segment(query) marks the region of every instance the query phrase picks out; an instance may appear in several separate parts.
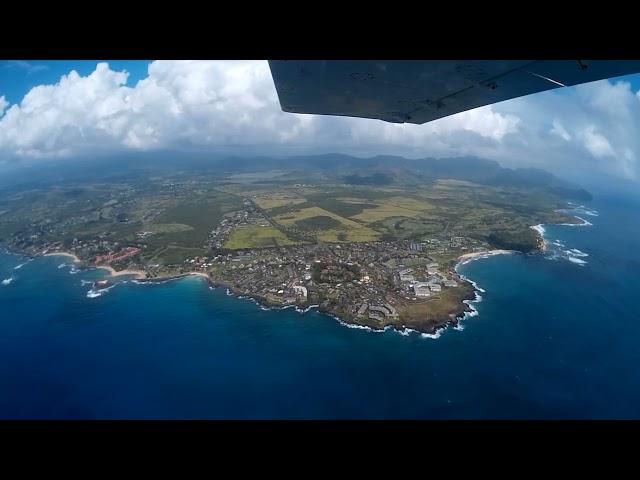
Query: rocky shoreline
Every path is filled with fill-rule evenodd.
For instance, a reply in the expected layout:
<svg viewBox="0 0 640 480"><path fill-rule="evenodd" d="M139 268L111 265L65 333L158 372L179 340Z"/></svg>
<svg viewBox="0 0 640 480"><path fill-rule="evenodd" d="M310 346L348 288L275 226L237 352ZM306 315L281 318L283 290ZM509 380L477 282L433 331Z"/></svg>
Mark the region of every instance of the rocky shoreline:
<svg viewBox="0 0 640 480"><path fill-rule="evenodd" d="M238 289L232 285L224 281L214 279L210 277L205 278L211 288L225 288L228 294L237 298L251 300L263 309L278 310L293 308L300 313L305 313L311 309L315 309L320 313L330 316L346 326L365 328L372 331L380 332L390 329L403 333L413 332L431 335L437 334L441 330L449 326L456 327L460 321L474 314L475 310L470 304L476 301L480 297L473 283L466 279L462 280L471 286L470 294L464 296L455 310L443 316L421 321L412 320L404 322L388 322L382 325L368 319L360 319L333 308L332 305L325 304L315 305L311 303L283 305L270 302L265 298L258 295L249 294Z"/></svg>
<svg viewBox="0 0 640 480"><path fill-rule="evenodd" d="M422 321L413 319L406 322L388 322L382 325L366 319L357 319L353 316L340 311L329 304L314 305L310 303L285 305L275 304L260 296L249 294L238 289L229 283L212 277L204 272L190 272L150 278L140 276L145 272L137 271L116 271L115 269L89 265L83 260L71 253L61 251L32 254L16 251L5 246L7 251L26 256L32 259L41 256L51 256L58 255L72 258L79 268L102 268L107 270L111 276L135 275L134 283L147 284L161 283L176 280L190 276L201 276L211 288L225 287L228 293L238 298L249 299L264 309L277 310L292 308L301 313L314 309L323 314L330 316L346 326L362 328L378 332L392 329L404 334L411 332L432 335L449 326L457 326L460 320L473 313L474 309L469 305L477 296L475 289L471 290L474 294L465 296L455 310L444 316L437 317ZM471 284L469 280L463 280Z"/></svg>
<svg viewBox="0 0 640 480"><path fill-rule="evenodd" d="M228 294L238 298L249 299L264 309L276 310L294 308L301 313L314 309L337 320L343 325L355 328L362 328L378 332L392 329L403 334L414 332L427 335L437 335L439 331L449 327L457 327L461 320L478 314L472 304L478 302L482 298L479 294L482 290L472 281L458 274L457 270L460 265L479 259L495 255L517 253L512 250L503 250L497 249L465 254L461 255L450 273L458 275L462 281L461 287L467 286L453 309L447 311L429 318L424 316L408 317L399 321L390 320L382 324L367 318L358 318L354 315L344 311L327 302L317 305L311 303L283 305L278 303L271 302L266 298L246 292L223 280L212 278L209 274L202 272L188 272L158 277L147 278L143 271L117 271L111 267L91 266L73 254L66 252L50 252L33 255L25 254L31 257L49 255L62 255L70 257L83 268L105 268L112 276L129 275L136 275L135 283L144 284L162 283L196 275L206 280L210 288L226 288ZM543 234L543 228L541 224L532 227L538 235L537 251L544 251L546 247ZM584 220L574 217L576 225L585 224Z"/></svg>

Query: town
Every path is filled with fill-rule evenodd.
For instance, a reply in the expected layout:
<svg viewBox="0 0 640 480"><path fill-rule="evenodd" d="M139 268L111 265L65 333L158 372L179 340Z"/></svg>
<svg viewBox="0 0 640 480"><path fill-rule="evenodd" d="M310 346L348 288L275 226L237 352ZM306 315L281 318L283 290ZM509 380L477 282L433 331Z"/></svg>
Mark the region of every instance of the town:
<svg viewBox="0 0 640 480"><path fill-rule="evenodd" d="M277 239L273 245L259 248L237 249L226 248L231 234L246 228L273 228L274 223L247 197L241 210L228 213L210 232L205 246L212 254L192 257L175 264L163 265L140 262L139 255L146 247L144 242L148 232L139 232L136 244L125 245L109 240L109 234L102 235L92 241L80 241L75 238L65 250L95 266L106 265L119 269L142 271L149 280L178 276L194 272L206 274L213 285L222 285L239 295L252 297L268 306L296 306L303 308L314 306L345 321L379 329L389 326L429 331L445 323L453 322L469 308L462 302L473 298L473 289L454 272L452 260L443 266L434 259L446 257L453 260L457 254L473 249L480 250L488 246L474 240L454 237L445 241L433 239L422 242L408 241L389 241L333 243L301 241L296 245L278 246ZM59 242L44 245L41 254L64 250ZM440 303L440 308L431 308Z"/></svg>
<svg viewBox="0 0 640 480"><path fill-rule="evenodd" d="M389 185L348 185L341 173L291 170L255 173L168 173L149 178L144 176L120 182L85 182L16 191L0 199L0 241L5 247L35 256L61 252L73 254L86 266L136 274L139 281L150 282L197 274L239 296L250 297L267 307L316 308L347 323L378 329L391 328L431 333L445 325L454 323L472 308L467 304L476 297L474 286L455 271L461 256L499 248L528 252L541 249L540 235L529 227L536 224L572 222L571 218L557 211L567 203L556 195L525 187L480 185L467 181L451 179L421 180L417 187L413 178L398 179Z"/></svg>

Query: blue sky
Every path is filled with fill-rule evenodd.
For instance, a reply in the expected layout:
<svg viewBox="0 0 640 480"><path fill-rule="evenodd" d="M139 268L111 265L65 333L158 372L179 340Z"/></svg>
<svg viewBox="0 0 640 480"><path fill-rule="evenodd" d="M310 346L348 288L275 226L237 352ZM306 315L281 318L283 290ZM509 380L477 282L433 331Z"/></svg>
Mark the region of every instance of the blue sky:
<svg viewBox="0 0 640 480"><path fill-rule="evenodd" d="M621 177L636 181L640 179L640 75L634 75L540 93L476 109L422 125L390 124L382 121L341 117L290 114L281 111L267 61L118 61L43 61L0 61L0 162L82 156L96 152L201 150L213 152L232 149L249 153L278 155L337 152L359 155L395 154L411 157L471 155L496 160L507 166L534 166L557 172L574 172L578 169Z"/></svg>
<svg viewBox="0 0 640 480"><path fill-rule="evenodd" d="M25 95L33 87L44 84L56 84L62 76L68 74L71 70L75 70L82 76L88 75L95 70L98 60L75 60L71 61L49 60L17 60L8 61L0 61L0 96L4 95L10 103L19 103ZM108 60L110 67L115 70L126 70L129 74L127 85L134 85L139 80L147 76L147 69L150 61L142 60Z"/></svg>

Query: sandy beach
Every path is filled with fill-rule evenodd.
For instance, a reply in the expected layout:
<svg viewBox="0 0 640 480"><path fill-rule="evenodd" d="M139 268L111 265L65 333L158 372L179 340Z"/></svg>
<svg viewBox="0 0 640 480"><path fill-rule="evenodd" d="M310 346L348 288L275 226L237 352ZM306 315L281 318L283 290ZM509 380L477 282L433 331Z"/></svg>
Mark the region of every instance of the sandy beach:
<svg viewBox="0 0 640 480"><path fill-rule="evenodd" d="M498 255L503 254L510 254L514 252L512 250L497 249L493 250L475 252L464 254L458 257L458 261L461 262L467 261L478 258L482 257Z"/></svg>
<svg viewBox="0 0 640 480"><path fill-rule="evenodd" d="M138 279L145 279L146 277L145 272L136 270L126 270L116 271L113 267L107 266L99 266L95 268L98 268L108 270L111 276L115 276L134 275Z"/></svg>
<svg viewBox="0 0 640 480"><path fill-rule="evenodd" d="M111 276L115 276L134 275L138 279L142 279L146 278L146 274L144 272L135 270L128 270L116 271L113 267L107 266L97 266L96 268L104 269L108 271ZM76 255L66 252L52 252L43 255L46 256L62 256L70 258L77 263L83 263Z"/></svg>
<svg viewBox="0 0 640 480"><path fill-rule="evenodd" d="M47 253L43 255L46 256L63 256L71 258L75 261L74 262L80 263L82 261L75 255L70 253L64 252L53 252L51 253Z"/></svg>
<svg viewBox="0 0 640 480"><path fill-rule="evenodd" d="M203 277L207 279L209 279L210 278L208 274L203 272L189 272L188 275L191 275Z"/></svg>

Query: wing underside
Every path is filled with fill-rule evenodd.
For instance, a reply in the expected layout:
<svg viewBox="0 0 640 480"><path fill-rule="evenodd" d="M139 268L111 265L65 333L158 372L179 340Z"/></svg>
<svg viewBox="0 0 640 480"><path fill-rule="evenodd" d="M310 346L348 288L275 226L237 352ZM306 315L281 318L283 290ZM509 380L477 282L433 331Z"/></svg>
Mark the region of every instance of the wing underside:
<svg viewBox="0 0 640 480"><path fill-rule="evenodd" d="M378 119L390 122L421 124L467 110L542 91L640 72L640 61L594 60L546 60L542 61L512 60L465 61L459 60L398 60L384 61L362 60L351 61L343 60L279 60L269 62L282 110L286 112L346 116Z"/></svg>

